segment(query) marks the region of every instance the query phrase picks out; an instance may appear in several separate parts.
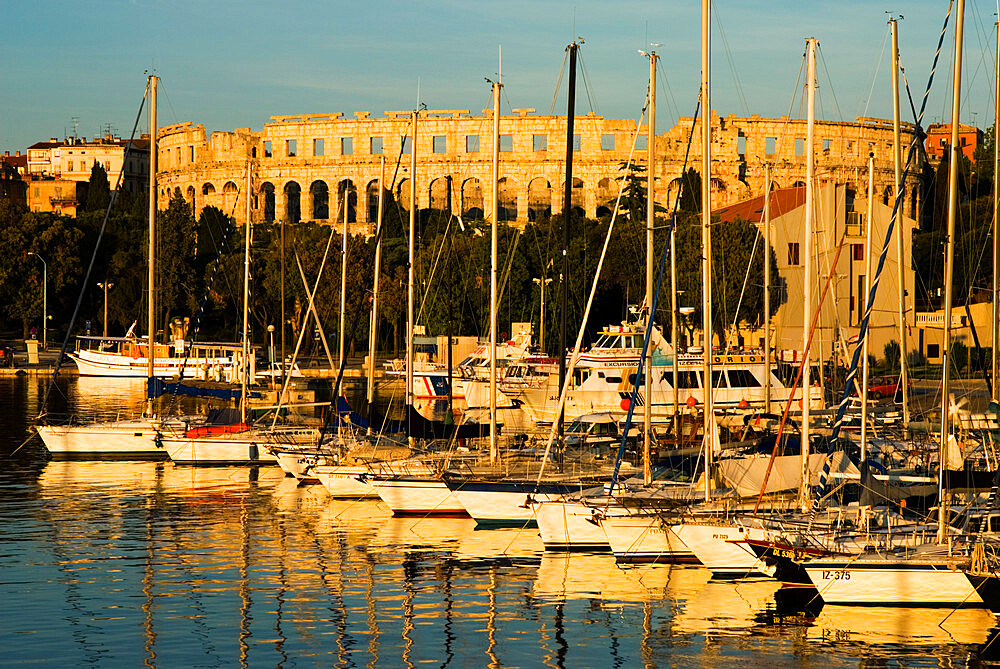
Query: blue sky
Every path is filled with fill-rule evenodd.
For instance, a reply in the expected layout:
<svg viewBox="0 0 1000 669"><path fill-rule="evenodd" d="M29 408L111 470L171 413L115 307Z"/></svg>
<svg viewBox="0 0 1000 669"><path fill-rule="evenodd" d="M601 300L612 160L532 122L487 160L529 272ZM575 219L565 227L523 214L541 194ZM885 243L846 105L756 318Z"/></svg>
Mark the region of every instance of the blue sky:
<svg viewBox="0 0 1000 669"><path fill-rule="evenodd" d="M131 0L38 0L31 2L2 1L5 33L0 46L0 150L22 150L33 142L72 133L72 117L79 117L78 135L91 137L108 122L124 137L130 133L149 67L162 77L160 123L202 122L208 130L257 129L276 114L401 110L414 107L419 82L421 100L431 109L482 109L490 104L487 78L496 76L498 46L503 48L504 109L532 107L545 114L551 105L565 47L575 36L583 37L582 60L589 90L581 85L576 110L617 118L636 118L642 105L648 65L637 52L652 42L663 60L657 123L661 131L694 109L700 69L700 8L698 2L502 0L377 0L370 2ZM922 0L887 4L853 1L718 0L714 6L712 107L721 114L802 115L801 95L793 101L806 36L817 36L821 45L819 117L832 120L891 115L888 80L887 8L901 15L899 51L918 105L948 2ZM992 122L995 3L977 3L967 2L963 121L985 126ZM952 38L948 35L925 123L949 116ZM557 114L566 109L564 92L556 98Z"/></svg>

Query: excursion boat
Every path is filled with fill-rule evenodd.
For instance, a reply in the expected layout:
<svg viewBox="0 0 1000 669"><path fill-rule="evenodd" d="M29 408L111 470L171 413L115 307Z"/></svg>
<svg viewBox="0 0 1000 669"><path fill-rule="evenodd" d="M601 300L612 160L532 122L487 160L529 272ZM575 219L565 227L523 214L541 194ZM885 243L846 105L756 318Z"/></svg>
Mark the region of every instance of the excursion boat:
<svg viewBox="0 0 1000 669"><path fill-rule="evenodd" d="M239 382L242 371L242 343L191 343L181 339L169 344L154 343L154 376L160 378L179 378L183 372L183 378L234 383ZM77 365L80 375L89 376L146 378L148 374L148 338L130 336L120 337L77 336L75 350L67 354ZM250 362L254 366L254 360L252 355Z"/></svg>
<svg viewBox="0 0 1000 669"><path fill-rule="evenodd" d="M572 383L567 395L565 415L577 415L590 412L621 410L628 407L642 351L644 325L636 322L603 328L593 348L581 354L572 375ZM712 371L713 404L718 409L747 409L764 407L768 379L771 387L771 401L786 401L793 390L785 385L772 369L768 370L763 353L744 353L732 354L712 353ZM688 353L674 354L674 349L654 327L652 335L652 398L647 398L641 382L636 402L641 407L651 399L653 417L664 418L673 415L673 364L677 364L679 402L685 409L691 402L703 406L705 386L703 375L704 352L691 348ZM551 363L524 360L507 369L498 389L512 399L536 422L553 422L559 398L558 375ZM810 407L822 407L821 388L813 387L810 394Z"/></svg>

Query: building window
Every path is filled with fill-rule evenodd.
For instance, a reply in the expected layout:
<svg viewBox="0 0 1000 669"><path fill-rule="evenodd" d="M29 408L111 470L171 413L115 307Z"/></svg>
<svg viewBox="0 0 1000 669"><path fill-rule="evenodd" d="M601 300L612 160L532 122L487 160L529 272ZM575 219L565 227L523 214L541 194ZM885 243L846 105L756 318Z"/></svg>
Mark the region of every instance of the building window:
<svg viewBox="0 0 1000 669"><path fill-rule="evenodd" d="M846 144L846 151L849 153L853 153L854 149L854 141L852 140L848 140Z"/></svg>
<svg viewBox="0 0 1000 669"><path fill-rule="evenodd" d="M189 147L189 161L193 163L194 161L195 163L195 148L193 145Z"/></svg>
<svg viewBox="0 0 1000 669"><path fill-rule="evenodd" d="M794 152L796 156L803 156L805 152L805 138L795 138L794 143Z"/></svg>
<svg viewBox="0 0 1000 669"><path fill-rule="evenodd" d="M467 135L465 139L466 139L466 153L475 153L479 152L479 135Z"/></svg>
<svg viewBox="0 0 1000 669"><path fill-rule="evenodd" d="M411 150L411 136L402 136L402 154L409 154Z"/></svg>
<svg viewBox="0 0 1000 669"><path fill-rule="evenodd" d="M313 141L313 156L323 156L325 152L325 142L323 138L315 138Z"/></svg>
<svg viewBox="0 0 1000 669"><path fill-rule="evenodd" d="M297 154L297 140L286 140L286 155L289 157L295 157Z"/></svg>
<svg viewBox="0 0 1000 669"><path fill-rule="evenodd" d="M341 139L341 155L349 155L353 154L353 138L346 137Z"/></svg>
<svg viewBox="0 0 1000 669"><path fill-rule="evenodd" d="M601 149L605 151L610 151L615 149L615 138L614 134L607 133L601 135Z"/></svg>
<svg viewBox="0 0 1000 669"><path fill-rule="evenodd" d="M73 172L74 170L74 161L70 160L69 160L67 164L67 171L69 172Z"/></svg>
<svg viewBox="0 0 1000 669"><path fill-rule="evenodd" d="M106 160L105 162L104 160L104 167L106 172L110 175L111 165L110 160Z"/></svg>
<svg viewBox="0 0 1000 669"><path fill-rule="evenodd" d="M272 141L268 140L264 142L264 157L268 158L272 156Z"/></svg>
<svg viewBox="0 0 1000 669"><path fill-rule="evenodd" d="M832 140L828 139L822 139L822 149L824 153L829 153L832 145Z"/></svg>
<svg viewBox="0 0 1000 669"><path fill-rule="evenodd" d="M646 134L643 134L636 137L635 146L635 151L646 151L647 147L648 138Z"/></svg>
<svg viewBox="0 0 1000 669"><path fill-rule="evenodd" d="M581 135L577 134L574 134L573 139L573 151L581 151Z"/></svg>
<svg viewBox="0 0 1000 669"><path fill-rule="evenodd" d="M940 345L928 343L927 348L927 358L936 358L940 357Z"/></svg>
<svg viewBox="0 0 1000 669"><path fill-rule="evenodd" d="M745 156L746 154L746 137L740 133L737 140L737 149L738 155Z"/></svg>
<svg viewBox="0 0 1000 669"><path fill-rule="evenodd" d="M851 246L852 256L853 261L864 261L864 244L852 244Z"/></svg>
<svg viewBox="0 0 1000 669"><path fill-rule="evenodd" d="M447 149L447 145L446 136L432 136L432 153L439 154L446 153Z"/></svg>
<svg viewBox="0 0 1000 669"><path fill-rule="evenodd" d="M799 242L788 242L787 255L788 265L799 265Z"/></svg>
<svg viewBox="0 0 1000 669"><path fill-rule="evenodd" d="M547 151L547 138L548 138L546 134L534 134L532 137L532 141L533 151Z"/></svg>
<svg viewBox="0 0 1000 669"><path fill-rule="evenodd" d="M373 155L379 155L383 153L383 137L370 137L370 153Z"/></svg>
<svg viewBox="0 0 1000 669"><path fill-rule="evenodd" d="M513 152L513 136L510 134L501 134L499 137L499 152Z"/></svg>
<svg viewBox="0 0 1000 669"><path fill-rule="evenodd" d="M773 156L776 152L776 148L777 138L771 137L765 137L765 154L769 156Z"/></svg>

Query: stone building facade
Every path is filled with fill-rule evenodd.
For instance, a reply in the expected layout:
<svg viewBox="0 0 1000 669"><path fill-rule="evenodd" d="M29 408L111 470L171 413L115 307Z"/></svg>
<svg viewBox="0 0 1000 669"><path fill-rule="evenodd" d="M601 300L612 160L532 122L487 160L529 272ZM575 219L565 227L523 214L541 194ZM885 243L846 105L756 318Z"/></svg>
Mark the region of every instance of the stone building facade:
<svg viewBox="0 0 1000 669"><path fill-rule="evenodd" d="M246 128L208 134L203 126L187 122L160 128L158 181L161 207L176 189L193 204L196 213L209 204L245 221L244 191L248 161L252 167L252 220L340 222L345 210L353 232L371 232L383 160L385 182L405 210L410 207L411 112L388 112L376 119L370 113L275 116L259 132ZM491 210L492 110L474 117L468 110L421 110L417 125L417 207L448 209L467 218L480 218ZM764 191L765 166L770 163L777 188L804 184L806 123L802 119L721 116L712 115L712 209L740 201ZM515 109L500 119L500 173L498 218L521 224L562 211L566 142L565 117L536 115L534 109ZM595 218L611 213L625 163L635 143L634 160L644 166L646 128L630 120L616 120L590 114L575 119L572 205L580 214ZM886 202L894 181L891 122L860 117L854 122L817 121L815 131L816 176L819 184L835 183L860 192L866 187L868 154L875 153L876 190ZM666 205L679 190L685 152L694 126L688 165L700 168L700 123L683 117L675 127L656 137L656 199ZM914 218L920 203L916 176L906 180L904 212ZM903 143L911 141L912 126L904 126Z"/></svg>

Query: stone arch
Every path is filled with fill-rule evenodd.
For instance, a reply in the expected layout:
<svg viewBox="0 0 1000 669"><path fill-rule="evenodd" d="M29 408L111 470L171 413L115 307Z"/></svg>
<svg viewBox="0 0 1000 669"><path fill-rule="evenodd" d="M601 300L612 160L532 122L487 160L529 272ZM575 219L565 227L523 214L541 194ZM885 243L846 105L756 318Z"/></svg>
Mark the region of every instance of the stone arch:
<svg viewBox="0 0 1000 669"><path fill-rule="evenodd" d="M669 181L667 188L667 208L672 211L681 190L683 179L679 177Z"/></svg>
<svg viewBox="0 0 1000 669"><path fill-rule="evenodd" d="M882 200L883 204L888 206L893 198L894 190L891 185L887 185L883 191L882 196Z"/></svg>
<svg viewBox="0 0 1000 669"><path fill-rule="evenodd" d="M210 195L215 194L216 190L213 184L209 182L205 182L202 187L202 195Z"/></svg>
<svg viewBox="0 0 1000 669"><path fill-rule="evenodd" d="M227 181L223 188L223 196L222 205L224 213L228 215L232 215L238 199L240 190L234 181Z"/></svg>
<svg viewBox="0 0 1000 669"><path fill-rule="evenodd" d="M498 221L514 221L517 217L517 198L516 187L505 177L498 179L498 192L497 215Z"/></svg>
<svg viewBox="0 0 1000 669"><path fill-rule="evenodd" d="M301 219L301 187L296 181L290 181L285 184L284 188L286 220L290 223L298 223Z"/></svg>
<svg viewBox="0 0 1000 669"><path fill-rule="evenodd" d="M585 217L585 206L584 183L582 179L574 176L572 185L570 199L571 209L576 216ZM563 182L563 188L565 192L565 182Z"/></svg>
<svg viewBox="0 0 1000 669"><path fill-rule="evenodd" d="M260 194L263 198L263 213L264 221L272 224L275 220L276 207L275 194L275 188L273 184L269 182L263 182L260 187Z"/></svg>
<svg viewBox="0 0 1000 669"><path fill-rule="evenodd" d="M312 214L312 219L330 219L329 196L329 189L325 181L317 180L310 185L310 194Z"/></svg>
<svg viewBox="0 0 1000 669"><path fill-rule="evenodd" d="M440 177L431 181L428 195L430 208L441 211L451 211L451 176L447 177Z"/></svg>
<svg viewBox="0 0 1000 669"><path fill-rule="evenodd" d="M482 184L478 178L473 177L465 180L462 184L461 191L461 207L462 215L467 218L473 220L484 220L484 202Z"/></svg>
<svg viewBox="0 0 1000 669"><path fill-rule="evenodd" d="M189 186L186 190L186 198L192 206L194 206L195 196L196 192L194 186Z"/></svg>
<svg viewBox="0 0 1000 669"><path fill-rule="evenodd" d="M550 182L543 177L538 177L529 181L528 190L528 221L534 221L549 218L552 212L552 191Z"/></svg>
<svg viewBox="0 0 1000 669"><path fill-rule="evenodd" d="M597 204L596 215L598 218L611 216L617 199L618 189L612 179L606 177L599 180L595 194Z"/></svg>
<svg viewBox="0 0 1000 669"><path fill-rule="evenodd" d="M366 188L366 198L368 215L367 220L372 223L373 229L377 226L378 220L378 209L379 183L379 179L373 179L368 184ZM383 206L387 205L391 197L391 193L386 193L384 197L385 199Z"/></svg>
<svg viewBox="0 0 1000 669"><path fill-rule="evenodd" d="M356 214L357 200L357 190L355 185L351 179L343 179L338 184L338 220L343 220L342 217L346 206L347 218L348 223L355 223L357 220Z"/></svg>
<svg viewBox="0 0 1000 669"><path fill-rule="evenodd" d="M717 177L711 177L711 188L713 192L727 192L727 186L726 182L722 179Z"/></svg>
<svg viewBox="0 0 1000 669"><path fill-rule="evenodd" d="M407 211L410 209L410 180L404 177L399 183L396 190L396 199L398 206Z"/></svg>
<svg viewBox="0 0 1000 669"><path fill-rule="evenodd" d="M801 188L806 186L806 185L805 181L800 180L796 180L792 185L793 188Z"/></svg>

